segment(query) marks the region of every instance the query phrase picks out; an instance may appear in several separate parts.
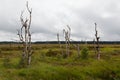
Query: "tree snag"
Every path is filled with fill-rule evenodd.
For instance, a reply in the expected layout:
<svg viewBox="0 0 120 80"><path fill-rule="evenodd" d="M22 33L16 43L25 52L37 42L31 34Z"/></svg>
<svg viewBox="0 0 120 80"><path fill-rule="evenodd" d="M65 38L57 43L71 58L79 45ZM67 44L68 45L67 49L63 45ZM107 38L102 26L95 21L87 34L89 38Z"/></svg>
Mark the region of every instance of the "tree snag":
<svg viewBox="0 0 120 80"><path fill-rule="evenodd" d="M68 30L64 29L63 28L63 32L65 39L66 48L66 52L67 58L70 54L70 50L69 52L70 44L70 38L71 32L71 28L67 25Z"/></svg>
<svg viewBox="0 0 120 80"><path fill-rule="evenodd" d="M100 37L98 37L97 24L95 22L95 35L96 41L95 42L96 46L96 50L95 50L97 54L97 59L100 60L100 50L99 41Z"/></svg>
<svg viewBox="0 0 120 80"><path fill-rule="evenodd" d="M23 49L22 58L22 62L23 66L28 65L30 65L31 61L31 57L33 53L32 49L31 48L31 34L30 30L31 24L31 20L32 14L31 16L32 12L32 9L29 8L28 3L27 1L26 6L27 10L29 14L29 17L24 19L23 16L23 12L22 10L20 18L22 26L20 30L18 30L18 34L19 38L23 45Z"/></svg>

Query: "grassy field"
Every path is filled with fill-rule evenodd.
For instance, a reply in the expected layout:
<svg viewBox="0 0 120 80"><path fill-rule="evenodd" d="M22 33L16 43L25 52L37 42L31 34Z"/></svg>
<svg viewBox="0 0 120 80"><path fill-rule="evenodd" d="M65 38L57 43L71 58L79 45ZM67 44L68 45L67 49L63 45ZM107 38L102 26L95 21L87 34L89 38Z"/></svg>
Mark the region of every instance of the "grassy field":
<svg viewBox="0 0 120 80"><path fill-rule="evenodd" d="M88 48L87 49L88 54L86 58L82 58L82 57L81 53L79 57L78 58L77 49L72 46L71 46L70 50L71 56L66 58L61 55L61 52L59 48L59 45L55 44L33 44L32 47L34 51L34 53L32 57L32 61L31 65L26 68L21 68L20 65L20 61L22 50L21 45L15 44L1 44L0 47L0 80L120 80L120 45L114 45L116 44L110 45L100 45L101 60L97 60L96 55L94 50L94 46L91 44L86 45L82 44L80 44L80 50L81 52L84 48ZM63 45L64 46L63 50L65 54L65 45Z"/></svg>

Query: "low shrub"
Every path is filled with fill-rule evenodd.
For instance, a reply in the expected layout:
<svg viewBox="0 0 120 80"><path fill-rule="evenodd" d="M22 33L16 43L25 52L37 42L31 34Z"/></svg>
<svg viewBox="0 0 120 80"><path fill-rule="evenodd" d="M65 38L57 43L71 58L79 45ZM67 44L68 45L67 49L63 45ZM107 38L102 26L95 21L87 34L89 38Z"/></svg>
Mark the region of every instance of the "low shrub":
<svg viewBox="0 0 120 80"><path fill-rule="evenodd" d="M81 51L81 58L83 59L87 59L88 57L88 52L89 54L88 49L89 48L84 47Z"/></svg>

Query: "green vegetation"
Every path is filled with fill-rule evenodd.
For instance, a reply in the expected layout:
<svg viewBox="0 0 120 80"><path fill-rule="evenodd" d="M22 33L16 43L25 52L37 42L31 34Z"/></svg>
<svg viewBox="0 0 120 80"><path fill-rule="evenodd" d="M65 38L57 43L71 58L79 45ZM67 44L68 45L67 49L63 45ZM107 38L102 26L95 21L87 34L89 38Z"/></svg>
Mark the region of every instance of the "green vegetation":
<svg viewBox="0 0 120 80"><path fill-rule="evenodd" d="M9 45L0 45L0 52L1 50L0 57L0 80L120 80L120 45L100 45L101 56L101 60L97 60L93 45L82 45L80 44L81 53L79 58L75 47L70 46L70 57L64 58L62 55L60 50L59 49L59 45L55 44L40 44L42 45L36 44L31 45L33 46L34 53L32 57L32 60L31 65L25 68L22 68L20 65L21 50L22 50L21 46L17 47L19 46L15 44L12 44L10 48ZM65 53L65 50L62 51Z"/></svg>
<svg viewBox="0 0 120 80"><path fill-rule="evenodd" d="M81 58L83 59L87 59L88 57L88 52L89 54L88 49L87 47L86 47L82 49L81 52Z"/></svg>

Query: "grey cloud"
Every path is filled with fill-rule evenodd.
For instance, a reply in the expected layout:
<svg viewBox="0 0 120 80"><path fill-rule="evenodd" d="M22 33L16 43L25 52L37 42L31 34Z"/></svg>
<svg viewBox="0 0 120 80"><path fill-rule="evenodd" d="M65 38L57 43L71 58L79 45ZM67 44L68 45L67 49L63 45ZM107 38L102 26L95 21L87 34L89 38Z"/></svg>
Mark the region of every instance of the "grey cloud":
<svg viewBox="0 0 120 80"><path fill-rule="evenodd" d="M118 38L120 34L120 29L119 25L120 17L119 18L120 10L120 1L118 0L74 0L34 0L29 0L30 8L31 6L33 10L32 19L31 31L33 32L33 40L56 40L56 33L60 33L61 40L64 40L62 36L63 36L62 30L64 29L66 25L70 25L70 26L72 30L72 38L76 40L86 39L89 40L93 40L94 36L94 23L97 22L98 26L98 30L101 37L101 40L120 40L120 38ZM23 0L0 0L0 30L4 32L7 32L12 34L16 34L16 29L19 29L21 25L19 19L21 10L26 10L25 5L25 1ZM5 37L4 41L6 39Z"/></svg>

